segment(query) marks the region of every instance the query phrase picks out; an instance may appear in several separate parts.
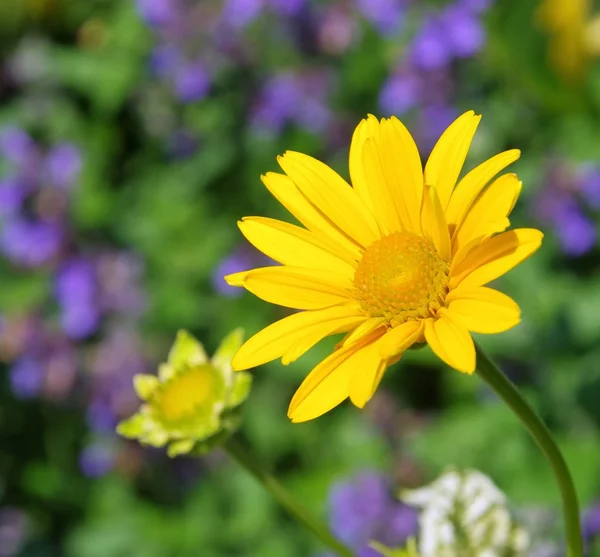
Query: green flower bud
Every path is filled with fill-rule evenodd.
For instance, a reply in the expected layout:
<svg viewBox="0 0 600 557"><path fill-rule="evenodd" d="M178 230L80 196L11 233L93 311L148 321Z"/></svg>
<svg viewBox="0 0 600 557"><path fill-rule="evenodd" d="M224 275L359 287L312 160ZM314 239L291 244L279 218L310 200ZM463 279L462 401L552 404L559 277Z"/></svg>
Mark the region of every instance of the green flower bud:
<svg viewBox="0 0 600 557"><path fill-rule="evenodd" d="M211 360L207 356L201 343L185 331L179 331L166 363L159 366L158 376L141 374L134 377L134 386L138 395L144 402L137 413L117 426L117 432L127 438L136 439L141 443L157 447L168 446L167 453L172 457L193 451L197 453L207 452L234 432L240 426L239 407L249 394L252 378L247 372L233 372L230 361L242 342L243 332L237 328L224 339Z"/></svg>

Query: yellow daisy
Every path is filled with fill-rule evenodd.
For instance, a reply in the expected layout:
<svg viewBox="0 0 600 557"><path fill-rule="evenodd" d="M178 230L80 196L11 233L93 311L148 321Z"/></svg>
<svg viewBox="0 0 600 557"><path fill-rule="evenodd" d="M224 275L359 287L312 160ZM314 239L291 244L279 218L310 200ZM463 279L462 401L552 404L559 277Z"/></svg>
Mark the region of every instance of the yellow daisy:
<svg viewBox="0 0 600 557"><path fill-rule="evenodd" d="M460 116L440 137L423 169L415 141L398 118L377 120L373 115L361 121L353 136L348 160L352 186L324 163L298 152L287 152L277 159L285 174L269 173L261 178L268 189L304 227L264 217L245 217L238 225L248 241L282 266L263 267L226 276L229 285L243 287L265 301L301 311L281 319L254 335L241 347L232 360L233 370L245 370L278 358L288 365L329 334L348 333L336 349L310 372L293 397L287 415L296 423L322 415L348 398L360 408L373 396L386 368L414 343L427 342L437 356L456 370L471 374L475 369L475 348L470 332L497 333L513 328L520 320L519 306L508 296L484 286L526 259L540 246L543 234L534 228L505 231L509 226L509 216L523 185L514 174L506 174L487 185L502 170L521 156L518 149L498 154L470 171L456 184L480 118L471 111Z"/></svg>

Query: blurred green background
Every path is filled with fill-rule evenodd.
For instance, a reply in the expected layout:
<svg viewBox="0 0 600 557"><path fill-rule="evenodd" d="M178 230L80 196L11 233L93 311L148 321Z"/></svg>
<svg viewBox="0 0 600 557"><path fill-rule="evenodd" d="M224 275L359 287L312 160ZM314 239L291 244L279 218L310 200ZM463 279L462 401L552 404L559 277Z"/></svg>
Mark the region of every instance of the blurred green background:
<svg viewBox="0 0 600 557"><path fill-rule="evenodd" d="M439 0L0 0L0 533L0 556L131 557L212 556L285 557L316 555L323 549L274 505L262 489L218 451L200 460L167 458L162 451L144 449L116 437L114 425L137 409L131 375L156 370L179 328L190 329L212 351L227 332L240 325L251 335L286 312L226 286L222 275L262 264L261 256L243 241L235 222L247 214L289 218L259 181L260 173L277 170L276 156L289 148L324 159L346 177L348 147L354 126L368 113L399 116L413 132L425 158L439 133L460 113L471 108L484 115L467 161L468 169L503 149L520 148L523 156L512 168L524 182L523 195L513 214L513 226L540 227L546 235L541 252L498 282L522 306L523 324L506 334L478 339L526 393L557 436L573 472L582 503L593 514L600 491L600 264L597 234L600 221L600 68L594 55L600 50L600 29L593 4L572 0ZM346 404L314 422L293 426L286 417L287 403L304 376L335 344L332 338L289 367L274 362L255 371L254 388L245 409L243 435L253 450L317 515L327 517L330 487L364 469L380 470L395 486L412 487L430 480L450 464L478 468L493 478L519 509L548 509L558 517L559 498L548 467L517 421L478 380L444 368L428 349L412 351L386 373L383 387L362 412ZM586 535L591 541L600 528L588 520Z"/></svg>

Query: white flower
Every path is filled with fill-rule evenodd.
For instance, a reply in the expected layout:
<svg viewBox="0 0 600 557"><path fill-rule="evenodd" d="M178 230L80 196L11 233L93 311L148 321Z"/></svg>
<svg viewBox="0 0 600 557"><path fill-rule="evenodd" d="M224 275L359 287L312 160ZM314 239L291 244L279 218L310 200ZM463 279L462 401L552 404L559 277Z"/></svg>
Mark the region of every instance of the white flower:
<svg viewBox="0 0 600 557"><path fill-rule="evenodd" d="M420 489L404 492L401 496L403 501L421 509L419 520L420 525L419 550L422 557L523 557L529 544L529 538L526 532L515 524L508 510L506 497L488 477L475 470L456 471L452 470L444 474L431 484Z"/></svg>

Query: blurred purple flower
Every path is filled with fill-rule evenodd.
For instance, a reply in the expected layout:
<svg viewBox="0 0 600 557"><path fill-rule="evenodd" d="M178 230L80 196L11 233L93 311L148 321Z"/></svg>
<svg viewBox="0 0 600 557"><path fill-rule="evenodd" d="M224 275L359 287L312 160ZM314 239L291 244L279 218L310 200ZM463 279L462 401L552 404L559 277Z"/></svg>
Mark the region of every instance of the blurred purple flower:
<svg viewBox="0 0 600 557"><path fill-rule="evenodd" d="M212 284L215 291L222 295L229 297L238 297L245 293L243 289L231 286L226 283L223 277L230 274L247 270L253 267L253 262L247 250L237 250L223 259L216 268L212 276Z"/></svg>
<svg viewBox="0 0 600 557"><path fill-rule="evenodd" d="M174 43L166 43L164 44L160 44L154 48L151 54L149 63L152 73L161 78L169 77L174 74L176 68L180 66L182 62L182 54L181 52Z"/></svg>
<svg viewBox="0 0 600 557"><path fill-rule="evenodd" d="M59 270L56 279L56 294L61 310L60 320L62 328L67 336L74 339L83 339L96 331L100 320L100 314L97 304L97 280L94 267L88 260L79 257L66 261Z"/></svg>
<svg viewBox="0 0 600 557"><path fill-rule="evenodd" d="M259 130L274 133L279 132L284 125L289 122L294 122L314 133L319 133L327 127L331 119L331 112L326 103L326 98L328 94L329 75L319 72L307 74L300 74L286 73L275 76L267 81L259 97L253 116L253 126Z"/></svg>
<svg viewBox="0 0 600 557"><path fill-rule="evenodd" d="M36 397L40 392L44 383L44 369L40 362L36 359L30 356L23 356L14 363L10 370L10 382L13 393L19 398L26 399Z"/></svg>
<svg viewBox="0 0 600 557"><path fill-rule="evenodd" d="M324 7L323 12L316 21L318 29L318 42L322 51L335 56L339 56L345 53L353 43L357 35L357 30L356 19L352 13L342 5L337 4L333 4Z"/></svg>
<svg viewBox="0 0 600 557"><path fill-rule="evenodd" d="M577 179L577 187L586 203L593 209L600 209L600 167L594 164L590 164L583 167Z"/></svg>
<svg viewBox="0 0 600 557"><path fill-rule="evenodd" d="M114 411L108 403L100 401L94 400L88 406L86 414L86 420L90 428L94 431L100 433L108 433L113 432L117 424L118 419Z"/></svg>
<svg viewBox="0 0 600 557"><path fill-rule="evenodd" d="M79 461L80 469L84 476L92 478L100 477L108 473L114 468L115 462L115 453L112 447L105 443L99 442L95 442L84 448L80 455Z"/></svg>
<svg viewBox="0 0 600 557"><path fill-rule="evenodd" d="M274 11L281 15L288 16L292 16L297 15L305 6L308 0L268 0L270 5Z"/></svg>
<svg viewBox="0 0 600 557"><path fill-rule="evenodd" d="M0 217L12 216L19 211L26 196L26 191L22 184L16 178L6 178L0 181Z"/></svg>
<svg viewBox="0 0 600 557"><path fill-rule="evenodd" d="M329 501L330 513L330 522L333 533L358 553L359 557L374 557L379 554L368 547L369 541L376 540L389 546L402 546L410 535L416 535L418 524L416 510L396 500L390 495L385 479L376 473L366 472L349 481L336 484L330 493Z"/></svg>
<svg viewBox="0 0 600 557"><path fill-rule="evenodd" d="M222 18L225 23L235 29L241 29L253 22L260 14L264 7L264 0L226 0L226 1L222 14Z"/></svg>
<svg viewBox="0 0 600 557"><path fill-rule="evenodd" d="M596 502L593 506L587 509L584 514L582 520L582 536L587 544L591 539L600 535L600 502Z"/></svg>
<svg viewBox="0 0 600 557"><path fill-rule="evenodd" d="M175 76L175 90L179 100L185 103L191 103L203 99L208 93L210 89L210 77L204 65L198 62L194 62L183 66L179 68Z"/></svg>
<svg viewBox="0 0 600 557"><path fill-rule="evenodd" d="M0 132L0 154L14 164L19 166L27 164L30 158L37 153L37 149L33 140L24 130L15 127L11 127Z"/></svg>
<svg viewBox="0 0 600 557"><path fill-rule="evenodd" d="M58 188L68 188L74 185L79 176L82 166L82 160L80 150L73 144L67 142L58 144L52 148L46 156L45 165L49 183Z"/></svg>
<svg viewBox="0 0 600 557"><path fill-rule="evenodd" d="M597 237L594 223L582 212L580 208L572 204L569 206L564 206L555 214L555 223L556 233L563 250L567 255L574 256L580 256L590 251L596 243Z"/></svg>
<svg viewBox="0 0 600 557"><path fill-rule="evenodd" d="M386 484L383 478L375 473L367 472L355 478L351 481L335 484L329 495L330 522L333 533L344 542L355 548L368 542L372 534L381 524L387 509L389 497Z"/></svg>
<svg viewBox="0 0 600 557"><path fill-rule="evenodd" d="M0 240L1 249L8 259L17 264L28 267L34 267L43 265L51 261L58 253L62 245L63 235L61 227L54 223L43 221L32 221L19 218L10 221L4 226Z"/></svg>
<svg viewBox="0 0 600 557"><path fill-rule="evenodd" d="M446 34L447 30L442 19L436 15L428 15L414 38L410 50L410 61L415 68L422 70L434 70L442 68L448 65L451 61L453 53Z"/></svg>
<svg viewBox="0 0 600 557"><path fill-rule="evenodd" d="M21 550L27 537L29 529L29 521L27 516L19 509L12 507L4 507L0 509L0 557L15 557L21 554Z"/></svg>
<svg viewBox="0 0 600 557"><path fill-rule="evenodd" d="M400 115L414 107L419 101L419 79L415 74L406 72L404 73L398 73L390 76L384 84L379 94L378 104L383 116Z"/></svg>
<svg viewBox="0 0 600 557"><path fill-rule="evenodd" d="M479 52L485 43L486 39L485 30L480 20L475 14L468 10L459 6L451 5L446 8L442 14L442 23L445 31L444 35L449 47L454 55L459 58L468 58L473 56Z"/></svg>
<svg viewBox="0 0 600 557"><path fill-rule="evenodd" d="M147 24L153 27L159 27L171 24L176 20L178 13L178 9L177 0L136 0L138 12Z"/></svg>
<svg viewBox="0 0 600 557"><path fill-rule="evenodd" d="M359 12L374 25L382 34L387 35L398 32L403 23L405 6L403 0L355 0Z"/></svg>
<svg viewBox="0 0 600 557"><path fill-rule="evenodd" d="M294 75L287 73L283 73L268 79L260 94L253 118L255 125L260 128L265 128L271 131L275 132L279 131L292 116L296 108L301 101L299 90Z"/></svg>
<svg viewBox="0 0 600 557"><path fill-rule="evenodd" d="M423 107L419 112L417 136L420 149L423 153L429 153L441 135L445 130L455 119L458 115L456 108L446 105L438 104Z"/></svg>
<svg viewBox="0 0 600 557"><path fill-rule="evenodd" d="M146 301L141 286L141 280L144 269L142 262L135 254L123 252L106 253L99 256L96 261L99 305L103 312L120 312L130 315L140 315L146 307Z"/></svg>
<svg viewBox="0 0 600 557"><path fill-rule="evenodd" d="M462 8L469 10L475 14L481 14L489 9L493 3L492 0L458 0L457 5Z"/></svg>

